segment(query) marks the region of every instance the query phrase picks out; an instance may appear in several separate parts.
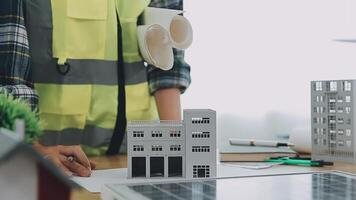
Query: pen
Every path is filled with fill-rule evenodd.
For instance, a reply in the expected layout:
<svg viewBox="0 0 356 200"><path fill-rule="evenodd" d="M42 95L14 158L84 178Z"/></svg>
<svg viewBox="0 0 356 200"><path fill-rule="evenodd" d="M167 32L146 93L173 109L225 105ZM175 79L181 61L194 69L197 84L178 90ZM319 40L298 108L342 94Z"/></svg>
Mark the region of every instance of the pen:
<svg viewBox="0 0 356 200"><path fill-rule="evenodd" d="M67 157L67 160L71 163L75 161L75 157L72 155L71 155Z"/></svg>
<svg viewBox="0 0 356 200"><path fill-rule="evenodd" d="M256 146L273 147L289 147L294 145L292 143L275 141L267 140L261 140L249 139L245 139L231 138L229 139L230 145L247 146Z"/></svg>

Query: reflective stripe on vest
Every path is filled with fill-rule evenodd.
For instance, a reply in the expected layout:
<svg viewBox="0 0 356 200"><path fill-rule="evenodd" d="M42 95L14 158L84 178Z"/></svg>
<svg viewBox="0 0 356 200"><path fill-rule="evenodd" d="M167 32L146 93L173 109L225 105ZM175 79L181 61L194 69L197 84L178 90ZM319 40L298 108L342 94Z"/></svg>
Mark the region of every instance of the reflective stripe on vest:
<svg viewBox="0 0 356 200"><path fill-rule="evenodd" d="M41 139L41 143L45 143L47 145L55 145L59 144L66 145L72 145L79 144L88 145L94 147L99 147L107 144L111 141L110 140L112 133L112 129L106 129L95 126L89 125L90 126L86 126L84 130L74 129L66 129L60 132L54 131L47 131L47 133L43 135Z"/></svg>
<svg viewBox="0 0 356 200"><path fill-rule="evenodd" d="M27 23L29 30L31 53L31 60L35 85L40 97L40 118L47 134L45 137L48 144L61 144L72 143L71 137L67 137L69 133L73 133L73 138L83 138L76 141L92 146L98 146L107 144L114 128L117 112L117 98L118 92L117 81L117 25L116 12L119 13L123 34L123 50L125 75L127 120L158 119L154 98L150 96L147 80L147 72L139 53L137 43L137 18L148 4L150 0L37 0L28 0L26 5ZM70 67L67 73L61 74L57 64L65 63ZM97 137L101 132L103 137ZM65 134L59 138L58 134Z"/></svg>
<svg viewBox="0 0 356 200"><path fill-rule="evenodd" d="M37 83L45 83L56 84L60 83L65 84L92 84L113 85L117 85L118 81L117 78L117 68L118 64L117 61L89 60L77 60L67 59L66 61L69 67L68 72L65 76L58 73L58 59L53 59L48 63L44 64L38 64L40 67L33 70L33 76ZM125 84L130 85L142 83L147 81L147 73L146 68L142 62L136 62L134 63L125 63ZM44 73L47 76L43 76Z"/></svg>

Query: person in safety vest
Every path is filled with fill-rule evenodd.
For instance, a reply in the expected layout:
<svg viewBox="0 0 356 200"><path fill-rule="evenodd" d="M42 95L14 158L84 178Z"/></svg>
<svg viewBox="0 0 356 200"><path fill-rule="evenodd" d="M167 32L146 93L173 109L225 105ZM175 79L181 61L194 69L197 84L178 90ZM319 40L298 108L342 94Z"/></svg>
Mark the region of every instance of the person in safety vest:
<svg viewBox="0 0 356 200"><path fill-rule="evenodd" d="M139 52L137 37L137 27L140 22L140 17L147 6L154 7L183 10L183 0L29 0L23 1L15 0L20 3L23 25L28 33L29 53L29 61L31 68L34 87L39 97L39 117L45 133L35 147L60 168L68 174L74 173L80 176L90 176L92 170L96 165L88 159L86 155L115 155L126 148L121 144L125 139L126 121L131 120L181 120L180 96L188 87L191 81L190 76L190 67L184 60L184 51L174 49L175 60L173 68L166 72L145 63Z"/></svg>

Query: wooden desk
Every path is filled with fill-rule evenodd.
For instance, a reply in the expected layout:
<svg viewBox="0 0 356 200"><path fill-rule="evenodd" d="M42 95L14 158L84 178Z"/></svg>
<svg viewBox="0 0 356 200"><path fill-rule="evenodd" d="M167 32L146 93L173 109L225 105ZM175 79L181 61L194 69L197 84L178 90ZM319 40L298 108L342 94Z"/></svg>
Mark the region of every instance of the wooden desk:
<svg viewBox="0 0 356 200"><path fill-rule="evenodd" d="M93 160L97 162L97 169L101 169L120 168L126 168L127 166L127 159L126 155L118 155L120 156L106 157L100 157L90 158ZM333 170L337 170L356 174L356 163L355 165L343 163L335 163L334 166L330 166L319 168L316 167L312 169L316 170L314 171ZM73 192L71 199L74 200L100 200L100 194L98 193L91 193L87 191L84 189L81 190Z"/></svg>

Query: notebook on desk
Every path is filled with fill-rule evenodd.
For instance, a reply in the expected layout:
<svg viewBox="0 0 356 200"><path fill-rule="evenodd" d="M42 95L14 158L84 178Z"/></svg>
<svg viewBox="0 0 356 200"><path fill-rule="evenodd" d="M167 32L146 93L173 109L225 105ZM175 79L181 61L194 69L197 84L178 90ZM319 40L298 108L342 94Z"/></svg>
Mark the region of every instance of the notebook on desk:
<svg viewBox="0 0 356 200"><path fill-rule="evenodd" d="M297 155L297 153L291 149L286 147L281 147L277 148L271 147L262 147L246 146L242 146L224 145L219 149L219 153L220 161L223 162L232 162L253 161L263 161L270 158L271 157L275 157L284 156L293 157Z"/></svg>

